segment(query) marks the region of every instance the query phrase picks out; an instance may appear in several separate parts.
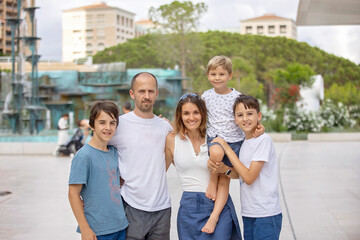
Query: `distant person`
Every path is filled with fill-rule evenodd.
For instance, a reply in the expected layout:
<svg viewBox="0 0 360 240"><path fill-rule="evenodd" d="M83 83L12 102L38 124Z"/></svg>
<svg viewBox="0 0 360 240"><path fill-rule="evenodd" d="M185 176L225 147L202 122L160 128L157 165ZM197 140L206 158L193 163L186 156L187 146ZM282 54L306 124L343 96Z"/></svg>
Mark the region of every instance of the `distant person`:
<svg viewBox="0 0 360 240"><path fill-rule="evenodd" d="M120 193L120 175L118 165L118 154L116 148L107 145L109 141L115 133L118 122L119 113L116 104L110 101L99 101L94 103L90 111L90 117L89 124L94 133L91 141L80 149L72 160L69 182L69 201L79 226L77 230L81 235L81 239L91 239L104 240L108 239L125 240L126 230L128 223L126 218Z"/></svg>
<svg viewBox="0 0 360 240"><path fill-rule="evenodd" d="M221 137L227 142L236 153L238 153L244 138L244 134L240 128L235 123L234 116L232 112L232 107L235 100L241 93L234 89L229 87L228 83L231 79L233 75L232 64L231 60L225 56L215 56L208 62L207 69L207 77L213 88L208 90L203 93L202 98L206 103L208 120L207 125L207 139L210 161L215 162L219 162L223 161L229 168L221 174L216 174L210 173L210 179L208 187L206 191L206 196L215 202L215 206L213 212L210 216L208 221L202 230L207 233L212 233L216 226L220 214L227 201L229 190L230 179L226 177L231 171L232 166L222 147L217 143L213 143L212 140L216 137ZM258 133L259 135L264 132L263 126Z"/></svg>
<svg viewBox="0 0 360 240"><path fill-rule="evenodd" d="M132 111L131 108L131 103L127 101L125 102L124 103L122 107L123 114L125 114Z"/></svg>
<svg viewBox="0 0 360 240"><path fill-rule="evenodd" d="M265 133L255 138L254 134L261 118L260 106L257 99L248 95L241 95L236 100L233 108L236 124L244 131L246 138L241 147L239 155L234 152L225 140L219 137L216 138L212 141L219 143L223 147L225 152L232 164L235 170L228 175L229 178L238 178L240 175L240 187L241 213L243 218L244 240L263 239L279 239L282 223L282 212L279 200L278 183L278 165L274 145L270 136ZM224 171L228 168L223 163L219 162L215 164L209 161L209 168L216 172L220 172Z"/></svg>
<svg viewBox="0 0 360 240"><path fill-rule="evenodd" d="M57 124L58 134L58 138L57 145L53 153L55 156L57 152L57 151L60 147L61 146L67 144L67 143L69 139L68 131L69 127L68 124L69 114L65 113L67 114L63 114L60 119L59 119Z"/></svg>
<svg viewBox="0 0 360 240"><path fill-rule="evenodd" d="M119 157L119 166L124 183L121 188L121 194L124 200L125 211L129 222L126 239L129 240L141 239L152 240L170 240L170 232L171 205L166 176L165 151L165 143L167 134L172 130L170 123L165 120L154 115L153 108L156 99L159 93L157 79L153 74L146 72L142 72L135 75L131 82L130 96L134 100L135 106L134 110L130 113L124 114L119 117L119 124L115 135L109 143L118 149Z"/></svg>
<svg viewBox="0 0 360 240"><path fill-rule="evenodd" d="M92 138L91 137L91 131L89 123L89 119L82 119L80 122L80 129L82 129L84 135L83 136L82 143L85 144L85 143L89 142L89 140L88 138ZM89 136L90 134L90 137Z"/></svg>
<svg viewBox="0 0 360 240"><path fill-rule="evenodd" d="M182 185L183 191L177 217L177 229L179 240L196 240L200 239L229 240L237 240L241 239L241 235L238 221L234 206L230 196L220 214L217 226L212 234L205 233L201 230L209 218L214 208L214 202L208 199L205 194L209 181L210 177L207 167L208 153L206 138L206 125L207 113L205 103L198 94L188 93L181 97L176 108L175 115L175 128L174 132L168 134L166 141L166 152L165 152L167 167L172 163L175 166Z"/></svg>

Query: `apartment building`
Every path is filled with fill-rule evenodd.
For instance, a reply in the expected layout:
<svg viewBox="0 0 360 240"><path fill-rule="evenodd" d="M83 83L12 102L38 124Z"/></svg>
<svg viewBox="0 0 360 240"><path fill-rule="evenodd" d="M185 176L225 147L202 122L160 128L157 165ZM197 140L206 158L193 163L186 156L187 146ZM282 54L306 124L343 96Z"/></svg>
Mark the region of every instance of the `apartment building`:
<svg viewBox="0 0 360 240"><path fill-rule="evenodd" d="M13 18L18 18L18 7L17 0L0 0L0 52L4 55L10 55L12 50L11 47L11 29L10 25L6 21L6 19ZM29 15L22 11L19 16L19 17L23 22L21 30L21 34L27 36L31 36L31 21ZM21 0L21 11L31 6L35 6L35 0Z"/></svg>
<svg viewBox="0 0 360 240"><path fill-rule="evenodd" d="M276 36L280 36L292 39L297 39L297 28L294 20L281 17L277 16L274 14L265 14L264 16L243 20L241 21L241 25L240 34L250 34L267 36L272 37Z"/></svg>
<svg viewBox="0 0 360 240"><path fill-rule="evenodd" d="M72 9L64 10L62 14L62 58L63 62L71 62L77 59L86 57L95 54L99 51L111 46L126 42L127 40L135 37L134 13L115 7L108 6L103 1L95 4Z"/></svg>
<svg viewBox="0 0 360 240"><path fill-rule="evenodd" d="M154 27L155 27L154 23L150 20L148 19L144 19L146 20L142 20L135 22L135 37L138 37L147 34L152 31L153 31Z"/></svg>

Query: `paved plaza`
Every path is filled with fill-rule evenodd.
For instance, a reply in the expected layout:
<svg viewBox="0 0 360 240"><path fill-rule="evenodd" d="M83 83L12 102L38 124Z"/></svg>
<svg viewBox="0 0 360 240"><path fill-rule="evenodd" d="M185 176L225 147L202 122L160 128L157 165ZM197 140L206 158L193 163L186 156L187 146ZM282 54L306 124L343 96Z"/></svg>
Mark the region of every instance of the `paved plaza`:
<svg viewBox="0 0 360 240"><path fill-rule="evenodd" d="M360 141L325 142L291 141L292 142L276 142L275 144L280 165L280 192L283 211L283 227L281 235L282 240L296 239L300 240L321 239L332 240L360 239ZM0 196L0 240L65 240L80 240L80 235L75 232L76 222L67 199L67 183L71 160L67 157L61 157L57 158L49 155L0 155L0 192L4 193ZM177 239L176 226L176 215L182 190L174 167L171 166L167 174L172 201L172 218L171 239ZM238 180L232 180L230 190L240 221L240 201ZM12 194L4 194L7 190Z"/></svg>

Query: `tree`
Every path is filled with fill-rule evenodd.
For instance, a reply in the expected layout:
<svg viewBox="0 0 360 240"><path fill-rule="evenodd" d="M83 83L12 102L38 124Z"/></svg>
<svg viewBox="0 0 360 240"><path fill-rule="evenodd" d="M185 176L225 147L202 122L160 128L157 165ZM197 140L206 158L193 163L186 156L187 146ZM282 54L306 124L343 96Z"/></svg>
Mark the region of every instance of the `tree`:
<svg viewBox="0 0 360 240"><path fill-rule="evenodd" d="M170 52L172 52L171 57L176 58L177 62L180 63L183 78L186 78L186 67L190 55L194 56L197 48L194 46L198 45L194 34L189 34L196 30L201 15L207 11L207 5L204 3L199 3L195 4L190 1L181 2L175 1L169 4L162 5L158 8L151 7L149 10L149 14L150 18L158 29L163 33L167 33L165 41L161 42L163 50L167 49ZM179 54L176 54L178 50Z"/></svg>
<svg viewBox="0 0 360 240"><path fill-rule="evenodd" d="M341 102L347 106L352 105L356 105L360 103L360 92L359 90L360 86L356 87L356 85L351 82L348 82L344 85L339 85L335 83L331 85L331 87L325 91L325 98L333 100L335 102Z"/></svg>
<svg viewBox="0 0 360 240"><path fill-rule="evenodd" d="M308 87L312 85L313 81L313 78L311 78L315 73L312 68L308 65L304 65L297 63L290 63L286 69L278 69L275 73L274 79L274 83L276 87L276 94L275 99L279 101L283 106L288 106L293 107L300 98L300 86Z"/></svg>

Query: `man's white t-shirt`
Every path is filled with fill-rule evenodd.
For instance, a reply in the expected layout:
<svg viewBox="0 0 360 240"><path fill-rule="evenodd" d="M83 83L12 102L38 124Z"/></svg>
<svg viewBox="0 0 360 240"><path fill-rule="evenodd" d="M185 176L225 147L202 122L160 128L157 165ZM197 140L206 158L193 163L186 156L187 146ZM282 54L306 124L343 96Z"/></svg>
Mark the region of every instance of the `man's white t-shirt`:
<svg viewBox="0 0 360 240"><path fill-rule="evenodd" d="M268 134L264 133L258 137L249 139L244 141L240 149L239 158L242 163L248 168L249 168L252 161L263 161L265 162L261 171L257 179L250 185L247 185L240 177L240 185L241 211L242 216L255 218L258 217L264 217L273 216L281 213L282 212L279 200L278 185L278 166L275 151L272 140Z"/></svg>
<svg viewBox="0 0 360 240"><path fill-rule="evenodd" d="M119 122L116 133L109 143L110 145L114 145L118 151L120 176L126 181L121 188L121 194L124 199L131 207L145 211L157 211L165 209L171 206L166 177L165 152L165 143L167 134L173 129L167 121L156 116L150 119L145 119L138 116L133 112L119 116Z"/></svg>
<svg viewBox="0 0 360 240"><path fill-rule="evenodd" d="M210 137L214 137L218 136L224 139L225 141L230 143L242 141L245 136L242 130L236 125L233 112L233 105L236 99L241 93L233 89L230 93L226 94L220 94L216 93L214 89L210 89L205 91L201 97L205 101L207 110L208 121L207 122L207 133Z"/></svg>

